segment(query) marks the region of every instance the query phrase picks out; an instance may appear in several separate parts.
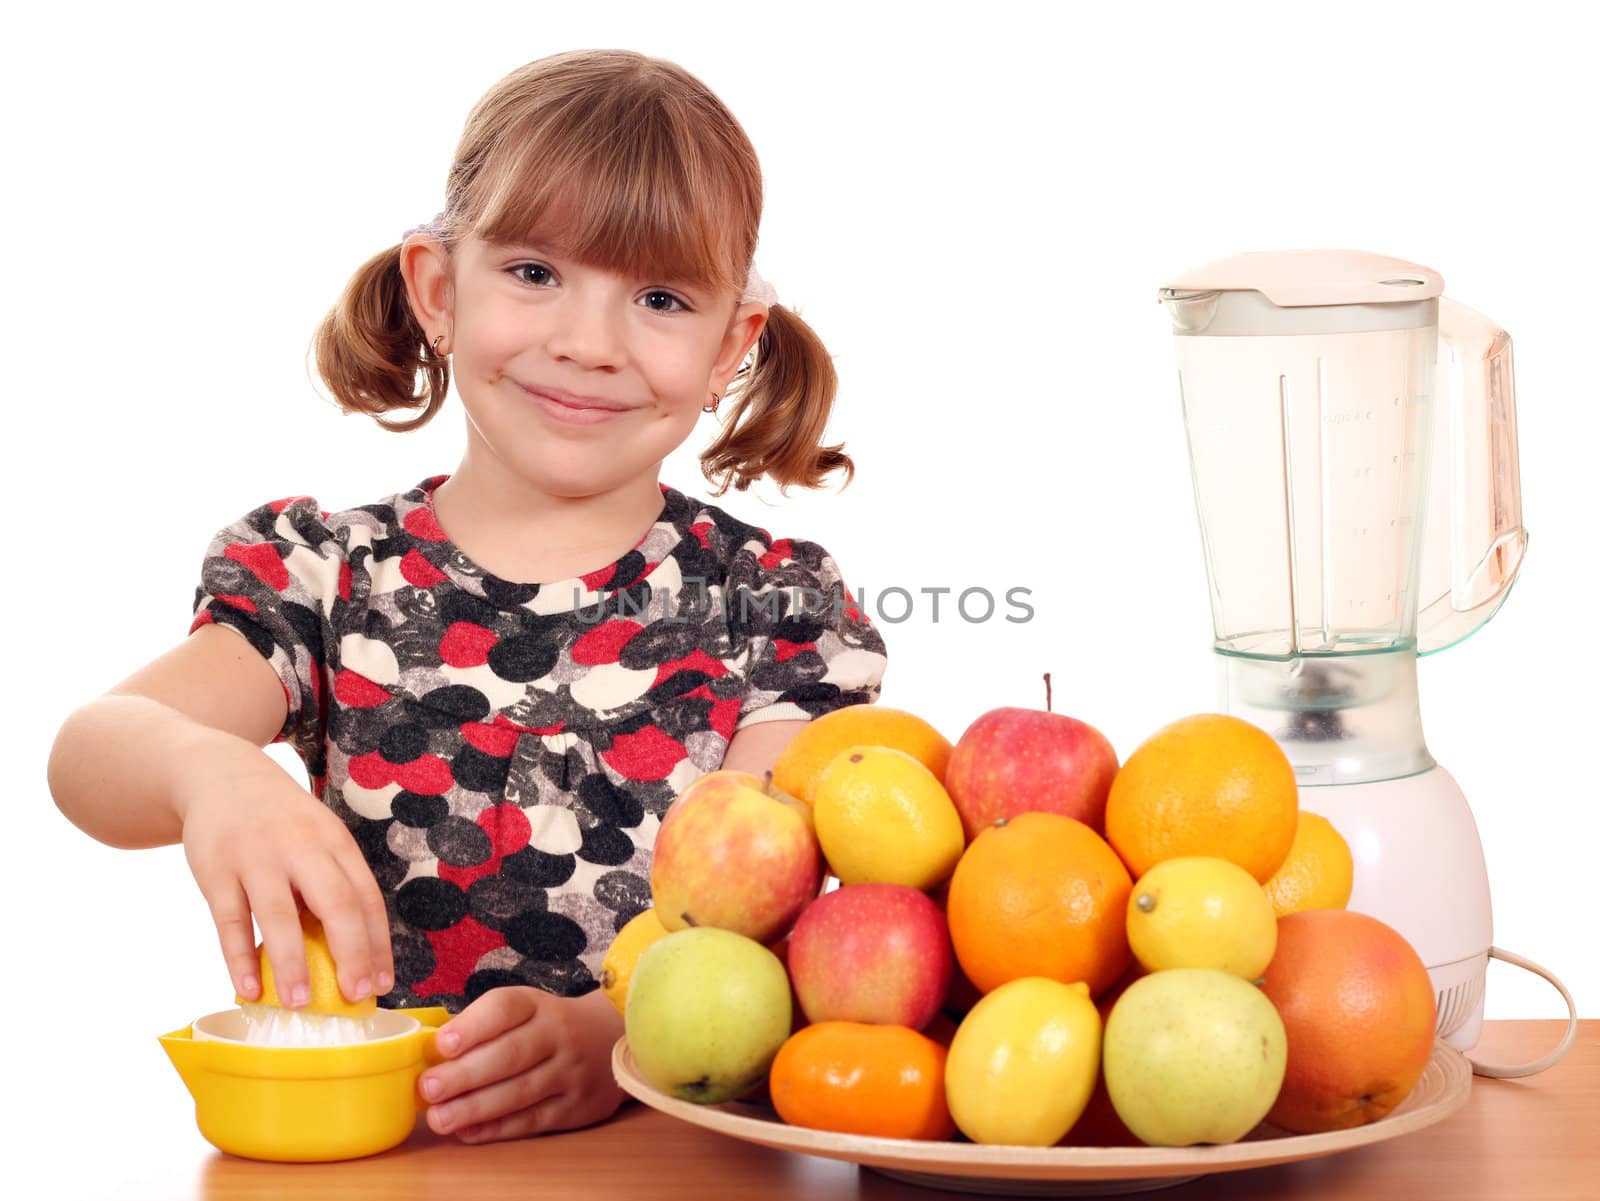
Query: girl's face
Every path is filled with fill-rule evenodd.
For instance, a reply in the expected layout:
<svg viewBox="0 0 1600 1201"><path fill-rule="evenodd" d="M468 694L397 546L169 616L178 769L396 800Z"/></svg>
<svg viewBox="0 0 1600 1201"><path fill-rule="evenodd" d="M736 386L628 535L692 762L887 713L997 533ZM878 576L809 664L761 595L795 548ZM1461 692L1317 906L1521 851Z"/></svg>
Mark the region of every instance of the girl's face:
<svg viewBox="0 0 1600 1201"><path fill-rule="evenodd" d="M766 319L766 306L673 281L620 274L576 262L554 245L499 246L468 235L447 262L438 244L423 238L407 244L401 258L414 308L430 336L445 331L452 356L452 376L468 417L470 458L482 451L523 482L551 495L578 497L614 490L645 474L653 480L661 460L689 436L713 392L722 393L755 342Z"/></svg>

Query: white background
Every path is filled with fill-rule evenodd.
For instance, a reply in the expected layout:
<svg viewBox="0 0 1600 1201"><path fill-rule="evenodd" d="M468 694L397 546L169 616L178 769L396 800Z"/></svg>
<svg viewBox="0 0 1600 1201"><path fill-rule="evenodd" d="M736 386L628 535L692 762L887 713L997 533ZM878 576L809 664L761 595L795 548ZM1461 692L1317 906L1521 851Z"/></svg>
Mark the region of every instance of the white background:
<svg viewBox="0 0 1600 1201"><path fill-rule="evenodd" d="M1493 883L1496 941L1556 970L1588 1016L1600 1016L1594 913L1596 674L1591 632L1596 599L1595 132L1599 118L1585 38L1537 6L1387 4L971 5L951 14L854 4L149 6L121 12L32 6L10 19L5 111L6 588L12 856L4 873L7 994L28 1009L85 1018L95 997L99 1038L149 1055L154 1035L231 1001L208 915L177 847L134 853L99 846L62 819L45 789L45 755L65 714L185 635L200 557L213 530L265 499L310 492L331 510L374 499L455 466L463 439L458 407L405 437L338 413L311 384L309 336L355 267L441 207L444 176L467 109L501 76L530 59L575 46L625 46L680 61L722 96L750 133L766 173L760 268L834 352L843 385L830 433L856 458L858 479L844 492L730 494L720 502L739 518L828 547L854 588L1031 588L1032 622L970 624L923 601L904 623L879 622L891 653L882 702L922 713L952 737L991 706L1043 704L1041 672L1053 672L1056 708L1097 724L1124 756L1167 720L1214 707L1210 617L1168 329L1155 289L1172 272L1246 249L1353 246L1419 261L1443 272L1449 295L1496 318L1515 336L1524 512L1532 545L1515 594L1485 631L1420 668L1427 741L1473 801ZM1547 985L1498 964L1489 974L1489 1017L1563 1015ZM707 498L692 440L667 462L662 479Z"/></svg>

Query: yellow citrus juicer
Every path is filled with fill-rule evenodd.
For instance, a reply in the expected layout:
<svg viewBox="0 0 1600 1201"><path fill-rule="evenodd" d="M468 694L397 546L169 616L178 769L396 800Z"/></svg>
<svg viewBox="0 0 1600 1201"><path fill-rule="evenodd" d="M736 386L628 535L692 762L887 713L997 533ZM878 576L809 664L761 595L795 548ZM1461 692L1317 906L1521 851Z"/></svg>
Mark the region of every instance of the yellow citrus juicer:
<svg viewBox="0 0 1600 1201"><path fill-rule="evenodd" d="M441 1061L434 1047L435 1030L452 1016L442 1006L401 1010L378 1009L370 1018L372 1037L359 1043L313 1046L271 1046L246 1043L247 1017L242 1008L213 1013L158 1038L194 1099L197 1124L205 1140L222 1151L247 1158L288 1162L319 1162L356 1158L386 1151L407 1139L424 1104L417 1092L417 1079L425 1068Z"/></svg>

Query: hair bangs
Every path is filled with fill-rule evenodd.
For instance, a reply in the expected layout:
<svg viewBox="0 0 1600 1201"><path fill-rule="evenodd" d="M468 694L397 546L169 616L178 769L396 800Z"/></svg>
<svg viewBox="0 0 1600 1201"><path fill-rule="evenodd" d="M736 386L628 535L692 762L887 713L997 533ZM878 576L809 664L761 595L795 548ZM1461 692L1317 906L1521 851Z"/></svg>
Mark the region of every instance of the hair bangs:
<svg viewBox="0 0 1600 1201"><path fill-rule="evenodd" d="M522 132L504 143L512 148L498 163L486 164L486 187L476 232L484 240L502 245L543 244L591 266L714 290L743 291L745 266L754 248L737 245L740 231L754 228L759 219L759 195L752 213L749 200L733 183L742 173L693 136L694 122L659 96L623 97L585 109L573 106L538 113Z"/></svg>

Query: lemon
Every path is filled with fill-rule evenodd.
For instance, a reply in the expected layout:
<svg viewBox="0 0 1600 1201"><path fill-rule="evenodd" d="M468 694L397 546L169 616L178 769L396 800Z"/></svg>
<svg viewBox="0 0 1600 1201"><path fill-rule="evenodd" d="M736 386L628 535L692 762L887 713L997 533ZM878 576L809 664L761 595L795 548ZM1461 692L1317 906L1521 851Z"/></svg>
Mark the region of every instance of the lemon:
<svg viewBox="0 0 1600 1201"><path fill-rule="evenodd" d="M896 883L927 890L949 878L966 845L961 817L939 779L921 761L906 752L889 747L860 745L846 748L830 760L817 779L813 795L813 815L816 834L831 870L845 885L867 882Z"/></svg>
<svg viewBox="0 0 1600 1201"><path fill-rule="evenodd" d="M945 1070L946 1100L957 1127L975 1143L1050 1146L1058 1142L1080 1118L1095 1088L1101 1056L1102 1021L1084 982L1068 984L1042 977L1022 977L1003 984L980 999L958 1027L949 1047Z"/></svg>
<svg viewBox="0 0 1600 1201"><path fill-rule="evenodd" d="M1347 843L1327 818L1302 810L1287 859L1263 887L1278 917L1301 910L1327 908L1339 909L1347 906L1353 887L1353 858Z"/></svg>
<svg viewBox="0 0 1600 1201"><path fill-rule="evenodd" d="M638 959L648 947L668 933L658 918L654 908L647 908L630 919L615 936L602 963L599 979L601 989L620 1015L625 1015L628 991Z"/></svg>
<svg viewBox="0 0 1600 1201"><path fill-rule="evenodd" d="M1133 886L1127 906L1127 937L1136 959L1150 972L1179 968L1198 968L1218 970L1253 981L1263 974L1276 949L1276 915L1264 889L1247 870L1225 859L1191 855L1167 860L1148 870Z"/></svg>
<svg viewBox="0 0 1600 1201"><path fill-rule="evenodd" d="M311 999L301 1012L347 1017L366 1017L376 1011L376 997L370 994L358 1003L346 1000L338 984L335 964L321 921L307 910L301 910L300 917ZM262 989L258 1004L286 1008L277 991L272 965L263 943L258 949ZM247 1004L244 998L236 995L236 1003Z"/></svg>

